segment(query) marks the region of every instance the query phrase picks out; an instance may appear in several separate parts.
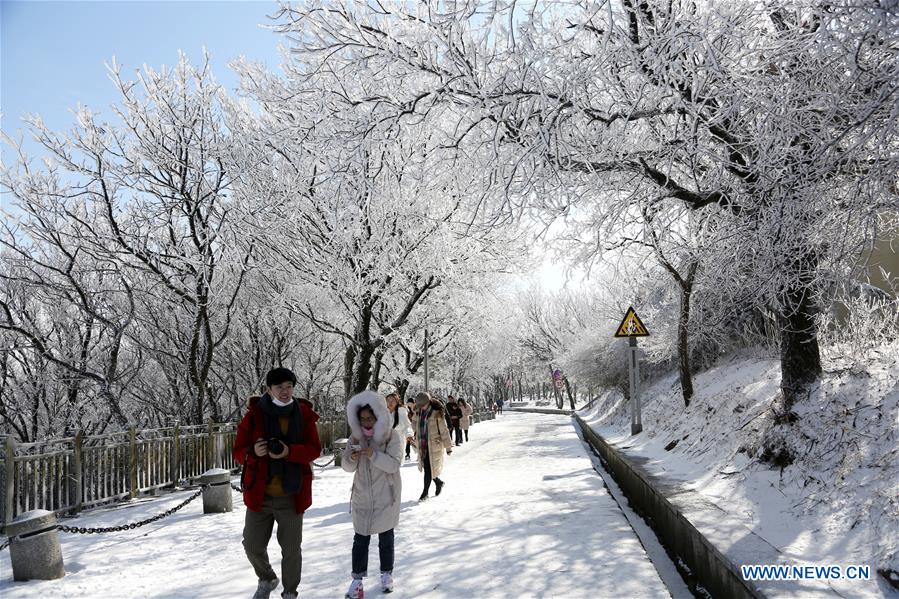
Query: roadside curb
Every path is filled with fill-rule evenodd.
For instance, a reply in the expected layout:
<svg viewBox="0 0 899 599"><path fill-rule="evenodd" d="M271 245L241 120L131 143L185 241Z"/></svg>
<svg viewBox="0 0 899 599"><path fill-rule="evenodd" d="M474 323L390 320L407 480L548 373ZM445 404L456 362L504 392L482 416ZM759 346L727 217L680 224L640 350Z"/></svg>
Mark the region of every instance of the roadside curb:
<svg viewBox="0 0 899 599"><path fill-rule="evenodd" d="M535 408L507 407L504 411L515 412L549 414L572 415L574 410L543 408Z"/></svg>
<svg viewBox="0 0 899 599"><path fill-rule="evenodd" d="M665 547L683 561L694 578L714 597L765 599L766 595L751 583L743 580L738 567L724 555L702 534L694 526L660 489L663 485L657 480L614 448L599 435L578 415L573 414L586 440L600 455L605 466L625 495L632 509L645 519Z"/></svg>
<svg viewBox="0 0 899 599"><path fill-rule="evenodd" d="M786 554L744 524L736 520L724 509L681 483L651 473L642 465L651 460L640 456L629 456L599 435L577 414L573 414L585 440L599 456L606 470L616 482L633 510L645 520L675 563L680 562L691 578L716 598L738 598L851 596L851 589L836 585L824 578L795 578L743 580L741 566L771 565L776 566L803 566L801 557Z"/></svg>

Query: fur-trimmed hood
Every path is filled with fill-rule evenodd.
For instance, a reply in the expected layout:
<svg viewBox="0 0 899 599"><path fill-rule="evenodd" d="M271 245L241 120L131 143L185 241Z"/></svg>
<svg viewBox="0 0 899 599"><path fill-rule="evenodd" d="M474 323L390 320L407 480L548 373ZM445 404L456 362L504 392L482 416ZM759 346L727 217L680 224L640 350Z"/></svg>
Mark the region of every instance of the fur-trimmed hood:
<svg viewBox="0 0 899 599"><path fill-rule="evenodd" d="M347 403L347 419L353 435L357 440L363 440L362 428L358 418L358 409L363 406L370 405L377 419L375 426L374 440L379 443L388 441L393 432L393 420L387 406L385 397L375 391L367 390L353 396Z"/></svg>

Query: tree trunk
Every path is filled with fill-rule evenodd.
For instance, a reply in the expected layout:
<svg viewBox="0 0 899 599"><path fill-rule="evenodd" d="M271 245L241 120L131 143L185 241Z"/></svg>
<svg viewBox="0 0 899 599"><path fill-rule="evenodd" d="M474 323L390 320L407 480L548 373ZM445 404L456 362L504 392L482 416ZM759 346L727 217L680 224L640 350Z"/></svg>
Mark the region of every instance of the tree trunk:
<svg viewBox="0 0 899 599"><path fill-rule="evenodd" d="M372 390L377 391L380 385L380 372L382 364L383 352L379 351L375 353L374 360L374 366L372 370L371 381L369 387Z"/></svg>
<svg viewBox="0 0 899 599"><path fill-rule="evenodd" d="M575 402L574 398L572 394L571 387L567 377L564 377L563 379L568 399L569 399L570 407L573 411L575 408Z"/></svg>
<svg viewBox="0 0 899 599"><path fill-rule="evenodd" d="M355 348L351 345L346 348L344 363L344 373L343 380L345 393L343 398L347 399L352 395L353 367L355 360Z"/></svg>
<svg viewBox="0 0 899 599"><path fill-rule="evenodd" d="M789 411L797 401L807 396L809 389L820 377L822 370L815 320L817 309L809 293L794 289L787 293L795 308L784 314L777 315L780 331L780 353L782 377L781 387L784 398L784 408Z"/></svg>
<svg viewBox="0 0 899 599"><path fill-rule="evenodd" d="M353 371L352 391L351 395L367 390L372 377L372 360L374 356L374 349L370 346L363 346L357 350L354 362Z"/></svg>
<svg viewBox="0 0 899 599"><path fill-rule="evenodd" d="M680 380L685 407L688 407L694 392L690 367L689 344L689 323L690 303L693 277L691 275L681 289L681 306L678 327L678 338L677 345L678 349Z"/></svg>
<svg viewBox="0 0 899 599"><path fill-rule="evenodd" d="M400 379L398 378L394 380L395 391L399 396L401 401L404 405L405 401L405 397L408 390L409 384L409 379Z"/></svg>

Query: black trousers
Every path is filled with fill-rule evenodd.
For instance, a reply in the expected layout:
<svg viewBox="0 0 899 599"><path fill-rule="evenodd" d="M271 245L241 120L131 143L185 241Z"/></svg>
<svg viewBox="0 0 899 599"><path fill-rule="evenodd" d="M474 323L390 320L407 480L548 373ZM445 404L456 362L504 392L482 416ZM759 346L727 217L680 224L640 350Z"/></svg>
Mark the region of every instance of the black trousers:
<svg viewBox="0 0 899 599"><path fill-rule="evenodd" d="M461 427L459 423L455 423L453 430L455 434L455 443L458 445L463 442L462 435L462 431Z"/></svg>
<svg viewBox="0 0 899 599"><path fill-rule="evenodd" d="M432 471L431 467L429 454L424 456L424 488L422 493L422 497L428 494L432 480ZM434 477L433 480L438 482L442 484L439 477Z"/></svg>
<svg viewBox="0 0 899 599"><path fill-rule="evenodd" d="M355 533L353 542L352 553L352 574L353 578L362 578L367 575L369 545L371 536ZM378 535L379 539L378 545L379 549L380 567L380 572L392 572L394 564L394 550L395 544L394 529L391 529Z"/></svg>
<svg viewBox="0 0 899 599"><path fill-rule="evenodd" d="M432 472L429 453L423 457L424 463L424 486L423 490L422 495L427 495L429 491L432 479Z"/></svg>
<svg viewBox="0 0 899 599"><path fill-rule="evenodd" d="M464 429L464 433L465 441L467 442L469 441L468 430L469 429Z"/></svg>
<svg viewBox="0 0 899 599"><path fill-rule="evenodd" d="M410 457L411 441L407 439L405 449L405 457L408 458Z"/></svg>

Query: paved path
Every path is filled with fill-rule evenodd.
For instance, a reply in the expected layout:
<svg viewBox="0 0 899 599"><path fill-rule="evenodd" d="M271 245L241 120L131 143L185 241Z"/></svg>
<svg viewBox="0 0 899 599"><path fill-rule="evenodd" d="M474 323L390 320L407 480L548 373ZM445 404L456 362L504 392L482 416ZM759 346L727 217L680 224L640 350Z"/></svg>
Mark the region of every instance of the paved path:
<svg viewBox="0 0 899 599"><path fill-rule="evenodd" d="M444 494L420 504L421 477L414 462L403 465L403 509L396 535L395 598L583 597L598 598L668 597L668 593L632 529L596 473L567 416L512 413L471 427L471 440L448 457ZM141 598L251 597L256 583L240 544L244 507L236 493L234 513L203 516L199 500L167 519L133 531L102 535L61 535L68 576L60 581L12 583L8 550L0 554L0 597ZM314 483L314 503L304 523L304 569L300 597L340 599L349 583L352 528L348 505L351 475L332 467L320 472ZM66 523L81 526L103 526L138 520L160 512L188 496L184 493L91 513ZM377 540L373 538L368 571L378 572ZM277 571L281 553L273 538L269 551ZM371 576L365 593L368 598L382 595Z"/></svg>

